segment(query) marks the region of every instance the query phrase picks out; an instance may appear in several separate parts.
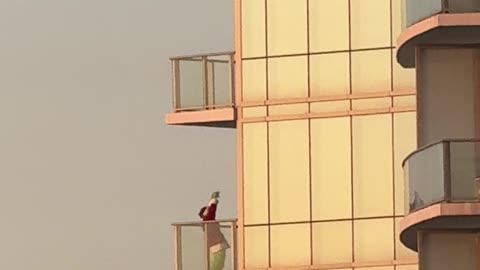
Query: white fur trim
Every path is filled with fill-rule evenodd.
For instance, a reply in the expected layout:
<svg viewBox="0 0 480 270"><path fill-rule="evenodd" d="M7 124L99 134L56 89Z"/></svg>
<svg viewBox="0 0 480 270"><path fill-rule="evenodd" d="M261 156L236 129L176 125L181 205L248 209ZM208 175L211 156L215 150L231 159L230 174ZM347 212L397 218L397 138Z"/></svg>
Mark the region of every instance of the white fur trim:
<svg viewBox="0 0 480 270"><path fill-rule="evenodd" d="M213 252L217 252L221 250L225 250L230 248L229 244L225 242L219 244L217 244L211 247L210 246L210 251Z"/></svg>

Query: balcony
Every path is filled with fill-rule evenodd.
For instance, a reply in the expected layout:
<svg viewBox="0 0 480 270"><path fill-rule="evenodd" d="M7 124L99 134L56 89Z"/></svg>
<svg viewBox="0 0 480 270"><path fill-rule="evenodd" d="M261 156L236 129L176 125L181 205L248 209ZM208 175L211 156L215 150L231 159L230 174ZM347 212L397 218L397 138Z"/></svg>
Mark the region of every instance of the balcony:
<svg viewBox="0 0 480 270"><path fill-rule="evenodd" d="M173 78L173 112L167 115L166 120L167 124L174 125L189 125L223 127L235 128L236 118L234 104L234 52L227 52L223 53L218 53L175 57L171 58Z"/></svg>
<svg viewBox="0 0 480 270"><path fill-rule="evenodd" d="M402 16L404 28L407 28L423 20L438 14L443 14L462 13L471 13L480 12L480 2L477 0L404 0L404 4L403 17Z"/></svg>
<svg viewBox="0 0 480 270"><path fill-rule="evenodd" d="M227 220L221 220L210 222L195 222L175 223L171 225L174 227L175 263L175 270L208 270L211 263L211 255L218 250L219 237L223 238L219 233L223 234L224 238L229 246L225 253L225 259L224 270L237 270L237 222L234 218Z"/></svg>
<svg viewBox="0 0 480 270"><path fill-rule="evenodd" d="M402 9L402 22L403 30L397 41L397 61L405 68L412 68L416 66L415 51L416 47L452 46L478 46L480 43L480 1L476 0L404 0Z"/></svg>
<svg viewBox="0 0 480 270"><path fill-rule="evenodd" d="M413 250L417 250L417 231L422 230L470 230L480 227L480 140L466 139L456 139L452 140L444 140L421 148L409 155L403 163L406 186L409 191L405 200L408 214L401 222L401 229L400 240L408 247Z"/></svg>

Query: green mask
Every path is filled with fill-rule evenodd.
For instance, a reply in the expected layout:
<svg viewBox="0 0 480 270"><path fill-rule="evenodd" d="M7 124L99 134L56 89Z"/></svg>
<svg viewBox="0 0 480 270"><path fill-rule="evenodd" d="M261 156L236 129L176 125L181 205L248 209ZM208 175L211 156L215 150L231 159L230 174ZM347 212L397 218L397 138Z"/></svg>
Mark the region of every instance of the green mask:
<svg viewBox="0 0 480 270"><path fill-rule="evenodd" d="M211 196L211 199L216 199L220 197L220 192L216 191L217 192L213 192Z"/></svg>

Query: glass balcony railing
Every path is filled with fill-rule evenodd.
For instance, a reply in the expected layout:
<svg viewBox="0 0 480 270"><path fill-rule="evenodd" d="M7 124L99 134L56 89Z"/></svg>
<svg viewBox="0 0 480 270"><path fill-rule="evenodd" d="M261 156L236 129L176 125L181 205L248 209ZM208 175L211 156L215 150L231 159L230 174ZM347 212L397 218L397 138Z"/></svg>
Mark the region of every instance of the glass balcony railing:
<svg viewBox="0 0 480 270"><path fill-rule="evenodd" d="M403 26L408 27L418 22L440 13L461 13L480 12L480 1L476 0L403 0L403 8L402 12L403 16Z"/></svg>
<svg viewBox="0 0 480 270"><path fill-rule="evenodd" d="M456 139L458 140L445 140L429 145L418 150L409 155L404 161L403 165L406 184L408 188L406 204L408 212L412 212L430 205L441 202L476 202L480 200L480 140Z"/></svg>
<svg viewBox="0 0 480 270"><path fill-rule="evenodd" d="M222 220L210 222L196 222L174 223L175 265L175 270L205 270L216 269L213 265L224 264L223 270L237 270L237 221L233 219L229 220Z"/></svg>
<svg viewBox="0 0 480 270"><path fill-rule="evenodd" d="M175 112L184 111L188 111L209 110L221 108L232 107L234 102L234 52L221 53L198 55L175 57L171 58L173 73L173 107Z"/></svg>

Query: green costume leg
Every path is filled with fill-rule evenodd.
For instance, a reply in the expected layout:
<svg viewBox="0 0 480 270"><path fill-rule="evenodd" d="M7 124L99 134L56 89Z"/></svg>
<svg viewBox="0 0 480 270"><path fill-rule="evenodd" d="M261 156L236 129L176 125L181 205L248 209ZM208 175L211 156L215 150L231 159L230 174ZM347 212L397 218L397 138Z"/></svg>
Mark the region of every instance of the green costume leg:
<svg viewBox="0 0 480 270"><path fill-rule="evenodd" d="M210 270L222 270L224 267L226 254L225 249L223 249L216 252L212 253L211 252L210 261Z"/></svg>

